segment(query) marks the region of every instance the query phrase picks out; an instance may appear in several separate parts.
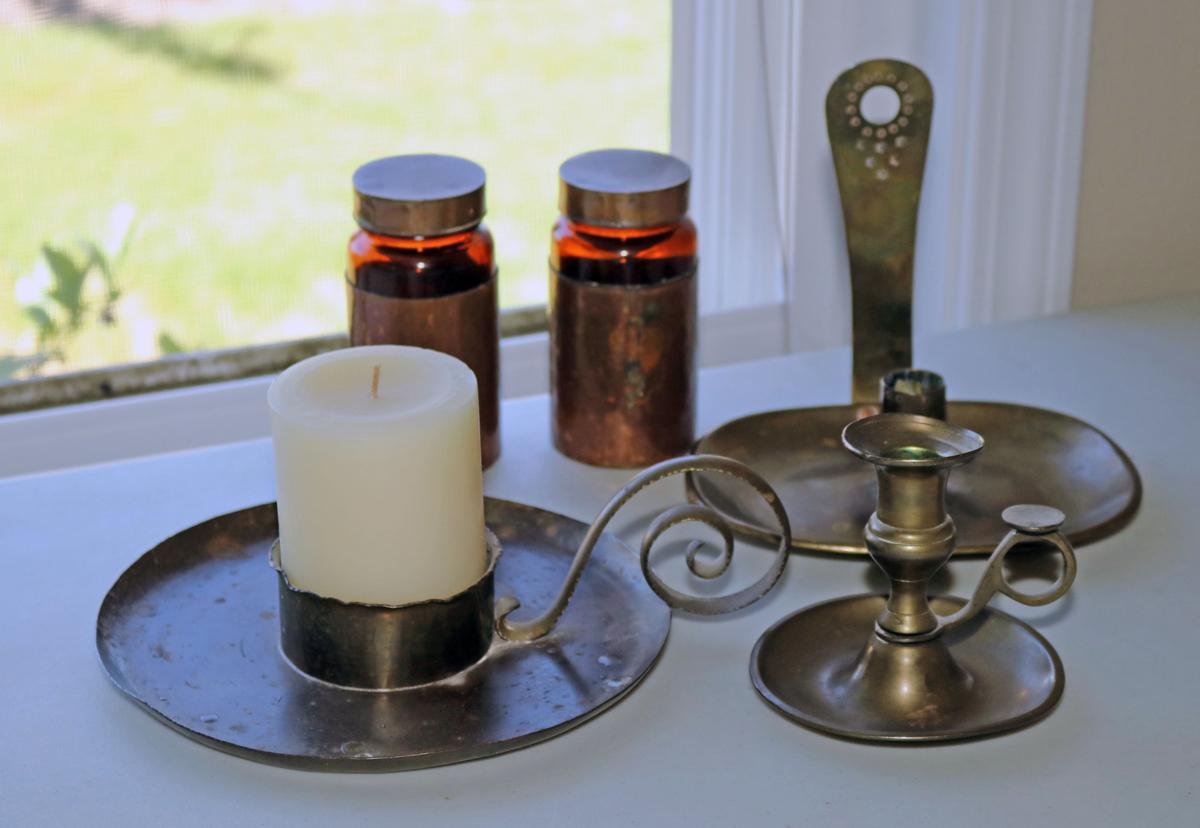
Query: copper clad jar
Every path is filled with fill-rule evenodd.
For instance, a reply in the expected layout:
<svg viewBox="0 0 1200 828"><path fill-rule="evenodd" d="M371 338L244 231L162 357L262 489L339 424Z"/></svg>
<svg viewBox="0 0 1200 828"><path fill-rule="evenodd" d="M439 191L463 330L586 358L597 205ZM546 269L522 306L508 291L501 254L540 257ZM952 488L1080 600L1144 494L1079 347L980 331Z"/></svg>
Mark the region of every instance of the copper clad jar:
<svg viewBox="0 0 1200 828"><path fill-rule="evenodd" d="M566 456L592 465L622 467L642 466L686 452L694 439L697 239L695 226L687 216L690 169L683 161L668 155L640 150L614 149L585 153L567 160L560 168L559 206L562 214L552 230L550 289L551 381L554 444Z"/></svg>
<svg viewBox="0 0 1200 828"><path fill-rule="evenodd" d="M481 222L485 211L485 170L469 160L451 156L423 154L388 157L364 164L354 172L354 217L361 229L351 237L348 250L347 285L351 345L396 344L423 347L445 352L462 360L474 371L478 383L483 467L491 465L500 453L499 425L498 328L496 273L492 236Z"/></svg>

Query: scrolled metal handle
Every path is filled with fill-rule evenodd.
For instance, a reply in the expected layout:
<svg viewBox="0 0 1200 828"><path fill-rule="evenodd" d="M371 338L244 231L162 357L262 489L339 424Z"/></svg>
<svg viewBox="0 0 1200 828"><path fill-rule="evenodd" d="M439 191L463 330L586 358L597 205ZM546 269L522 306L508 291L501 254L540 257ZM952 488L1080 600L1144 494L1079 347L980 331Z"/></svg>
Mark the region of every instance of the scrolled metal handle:
<svg viewBox="0 0 1200 828"><path fill-rule="evenodd" d="M650 556L654 544L668 529L686 522L700 522L715 530L722 538L723 550L716 560L704 561L697 556L706 545L701 541L692 541L687 548L686 559L689 571L700 578L713 579L726 572L732 562L735 542L730 526L718 513L706 506L691 504L676 506L657 516L651 523L642 540L640 558L642 572L652 590L671 607L695 614L712 615L734 612L753 603L770 591L782 575L789 556L790 522L778 496L763 478L747 466L730 458L713 455L692 455L664 461L637 474L605 505L589 528L572 562L563 586L551 606L541 614L528 620L514 620L509 617L521 604L515 597L502 598L496 603L497 629L502 638L512 641L530 641L543 637L552 630L566 608L595 546L614 515L640 491L668 477L687 472L713 472L729 475L752 486L770 507L777 521L780 542L771 566L764 575L751 585L728 595L714 597L692 596L667 586L651 569Z"/></svg>
<svg viewBox="0 0 1200 828"><path fill-rule="evenodd" d="M939 616L939 626L928 637L940 635L963 625L981 611L996 593L1001 593L1027 606L1039 606L1051 603L1065 595L1072 585L1077 574L1077 562L1072 545L1059 530L1066 517L1062 512L1051 507L1035 505L1017 505L1005 509L1001 516L1011 529L989 557L985 571L970 600L958 611L948 616ZM1046 590L1036 593L1029 593L1018 590L1006 577L1003 566L1006 555L1020 543L1030 541L1049 543L1057 548L1063 559L1063 568L1056 582Z"/></svg>

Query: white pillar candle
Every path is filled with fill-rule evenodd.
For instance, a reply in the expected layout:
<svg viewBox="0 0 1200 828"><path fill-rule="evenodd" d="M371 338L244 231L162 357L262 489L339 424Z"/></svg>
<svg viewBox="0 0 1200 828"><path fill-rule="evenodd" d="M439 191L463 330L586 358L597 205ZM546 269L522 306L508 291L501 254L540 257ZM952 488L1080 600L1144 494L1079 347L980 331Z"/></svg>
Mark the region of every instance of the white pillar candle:
<svg viewBox="0 0 1200 828"><path fill-rule="evenodd" d="M426 349L388 345L350 348L313 357L288 368L271 384L268 393L275 458L282 566L293 586L324 596L364 603L399 604L454 595L479 580L486 566L477 389L473 372L457 358Z"/></svg>

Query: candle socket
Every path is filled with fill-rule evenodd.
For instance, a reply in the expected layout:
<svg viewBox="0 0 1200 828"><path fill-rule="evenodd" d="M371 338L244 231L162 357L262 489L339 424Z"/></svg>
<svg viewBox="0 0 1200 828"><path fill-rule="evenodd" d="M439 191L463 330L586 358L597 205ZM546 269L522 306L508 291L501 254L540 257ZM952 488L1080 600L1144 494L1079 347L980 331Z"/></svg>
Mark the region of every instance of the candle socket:
<svg viewBox="0 0 1200 828"><path fill-rule="evenodd" d="M905 413L931 417L942 420L946 420L946 385L941 375L931 371L912 368L907 368L889 372L881 380L881 405L883 413Z"/></svg>
<svg viewBox="0 0 1200 828"><path fill-rule="evenodd" d="M494 635L494 577L502 546L490 530L486 536L488 563L484 574L472 585L451 597L396 605L348 602L299 589L290 583L282 567L279 541L272 546L268 560L278 577L280 648L293 667L312 678L344 687L376 691L395 690L438 681L465 670L486 655Z"/></svg>

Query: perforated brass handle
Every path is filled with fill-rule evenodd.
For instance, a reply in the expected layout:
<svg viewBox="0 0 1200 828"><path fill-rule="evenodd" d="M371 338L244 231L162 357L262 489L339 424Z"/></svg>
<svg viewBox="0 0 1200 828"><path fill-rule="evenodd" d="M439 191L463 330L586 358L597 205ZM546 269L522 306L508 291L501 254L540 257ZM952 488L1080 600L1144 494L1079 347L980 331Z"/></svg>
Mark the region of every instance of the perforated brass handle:
<svg viewBox="0 0 1200 828"><path fill-rule="evenodd" d="M933 107L933 89L923 71L903 61L882 59L864 62L844 72L831 86L826 101L827 129L839 187L849 259L852 295L853 365L853 403L877 404L880 379L891 370L912 366L911 314L917 216ZM894 115L886 122L874 123L863 110L863 97L875 87L890 88L898 100Z"/></svg>
<svg viewBox="0 0 1200 828"><path fill-rule="evenodd" d="M1072 545L1059 530L1065 520L1065 515L1059 510L1045 505L1012 505L1002 512L1002 518L1011 529L989 557L985 571L971 599L958 611L948 616L939 616L939 627L926 637L931 638L952 630L964 624L981 611L996 593L1001 593L1025 605L1039 606L1051 603L1065 595L1072 585L1077 571L1077 562ZM1046 590L1036 593L1023 592L1008 581L1004 571L1004 559L1013 548L1022 543L1032 541L1053 544L1063 557L1063 568L1056 582Z"/></svg>

